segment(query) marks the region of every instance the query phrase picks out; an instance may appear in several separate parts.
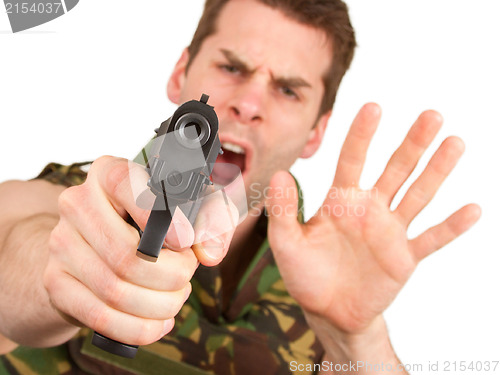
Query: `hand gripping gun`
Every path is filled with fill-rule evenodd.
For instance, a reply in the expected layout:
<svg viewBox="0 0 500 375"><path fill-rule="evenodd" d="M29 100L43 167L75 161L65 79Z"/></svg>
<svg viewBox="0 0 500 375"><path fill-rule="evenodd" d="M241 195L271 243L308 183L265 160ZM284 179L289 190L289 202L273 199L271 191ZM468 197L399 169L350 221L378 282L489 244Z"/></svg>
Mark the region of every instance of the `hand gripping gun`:
<svg viewBox="0 0 500 375"><path fill-rule="evenodd" d="M222 153L221 145L218 135L218 119L213 107L207 104L209 97L204 93L199 101L193 100L185 103L176 110L172 117L162 123L160 128L156 129L157 136L154 141L146 166L149 176L148 186L156 197L146 226L140 240L137 251L137 256L147 261L156 262L176 208L179 207L193 226L201 204L201 197L207 185L213 184L210 179L217 156ZM134 358L139 346L121 343L94 332L92 344L104 350L117 355L129 358Z"/></svg>

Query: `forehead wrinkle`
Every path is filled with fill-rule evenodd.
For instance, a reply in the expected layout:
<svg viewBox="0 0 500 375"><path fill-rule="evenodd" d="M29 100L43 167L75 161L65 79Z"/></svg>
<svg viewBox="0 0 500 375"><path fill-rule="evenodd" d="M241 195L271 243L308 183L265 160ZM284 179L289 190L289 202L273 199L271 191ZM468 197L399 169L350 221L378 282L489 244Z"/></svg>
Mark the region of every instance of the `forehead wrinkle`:
<svg viewBox="0 0 500 375"><path fill-rule="evenodd" d="M287 29L299 26L311 34L307 44L309 45L307 52L310 52L311 47L318 50L327 49L329 53L333 52L333 42L328 36L325 31L308 24L304 24L278 7L273 8L256 0L232 0L227 2L223 8L216 22L217 26L217 33L231 30L230 34L241 33L245 34L255 32L254 34L263 36L267 45L280 45L287 40L292 40L295 45L295 39L288 36L293 35L295 30L287 33L285 39L281 33L275 34L275 30L282 31L284 26ZM258 27L256 21L243 16L250 8L259 12L256 17L260 17ZM263 44L252 44L252 50L254 54L259 55L263 52ZM246 7L236 10L233 9L236 4L245 4ZM240 57L243 62L249 63ZM277 16L281 21L276 21ZM256 35L251 35L253 40ZM274 17L268 17L271 13Z"/></svg>
<svg viewBox="0 0 500 375"><path fill-rule="evenodd" d="M310 88L313 86L309 82L299 76L275 75L271 69L269 69L269 73L274 84L286 86L294 88L299 88L303 87ZM230 63L237 65L241 69L250 74L256 73L257 68L251 68L251 63L247 62L245 58L230 50L225 48L221 48L220 51L226 58Z"/></svg>

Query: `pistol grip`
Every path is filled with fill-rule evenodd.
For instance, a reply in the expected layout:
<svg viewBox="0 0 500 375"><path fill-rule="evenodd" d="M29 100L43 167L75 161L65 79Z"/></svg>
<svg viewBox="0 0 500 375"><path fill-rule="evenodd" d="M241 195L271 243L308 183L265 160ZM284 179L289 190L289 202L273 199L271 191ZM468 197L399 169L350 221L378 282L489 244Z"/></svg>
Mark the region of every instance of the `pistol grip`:
<svg viewBox="0 0 500 375"><path fill-rule="evenodd" d="M101 349L113 354L127 358L134 358L138 350L138 346L121 343L96 332L94 332L92 339L92 344L100 348Z"/></svg>

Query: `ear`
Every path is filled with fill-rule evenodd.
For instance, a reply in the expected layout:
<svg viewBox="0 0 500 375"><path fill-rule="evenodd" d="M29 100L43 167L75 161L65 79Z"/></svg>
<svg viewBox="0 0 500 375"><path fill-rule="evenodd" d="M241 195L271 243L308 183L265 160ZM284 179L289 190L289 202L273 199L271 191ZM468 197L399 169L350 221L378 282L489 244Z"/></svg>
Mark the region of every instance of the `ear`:
<svg viewBox="0 0 500 375"><path fill-rule="evenodd" d="M184 84L186 74L186 70L187 64L189 60L189 53L186 47L183 51L181 56L176 64L167 84L167 95L170 100L175 104L180 104L180 98L181 94Z"/></svg>
<svg viewBox="0 0 500 375"><path fill-rule="evenodd" d="M326 113L320 116L315 125L310 131L307 143L305 145L300 155L301 158L308 158L312 156L318 149L321 144L326 128L329 119L331 115L332 111L331 110Z"/></svg>

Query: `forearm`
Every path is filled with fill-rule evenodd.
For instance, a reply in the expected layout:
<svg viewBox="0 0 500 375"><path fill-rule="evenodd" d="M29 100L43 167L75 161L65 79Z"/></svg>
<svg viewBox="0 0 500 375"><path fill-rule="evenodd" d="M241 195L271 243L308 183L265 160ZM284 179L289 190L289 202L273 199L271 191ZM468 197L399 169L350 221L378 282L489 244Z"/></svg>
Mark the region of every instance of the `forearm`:
<svg viewBox="0 0 500 375"><path fill-rule="evenodd" d="M402 375L407 374L396 355L391 345L386 326L382 316L380 316L373 322L371 326L361 333L355 334L348 334L337 329L320 317L306 314L306 318L311 329L315 332L322 344L325 350L325 355L323 359L320 375L327 374L343 374L341 375L354 374L361 375L386 374L390 368L394 374ZM335 368L340 369L336 373Z"/></svg>
<svg viewBox="0 0 500 375"><path fill-rule="evenodd" d="M40 214L18 221L4 236L0 250L0 347L2 343L2 335L6 337L3 340L5 347L13 346L6 339L19 344L38 347L54 346L66 341L77 332L78 328L66 322L51 305L48 295L43 285L43 274L48 258L48 242L51 231L57 223L58 219L56 215Z"/></svg>

